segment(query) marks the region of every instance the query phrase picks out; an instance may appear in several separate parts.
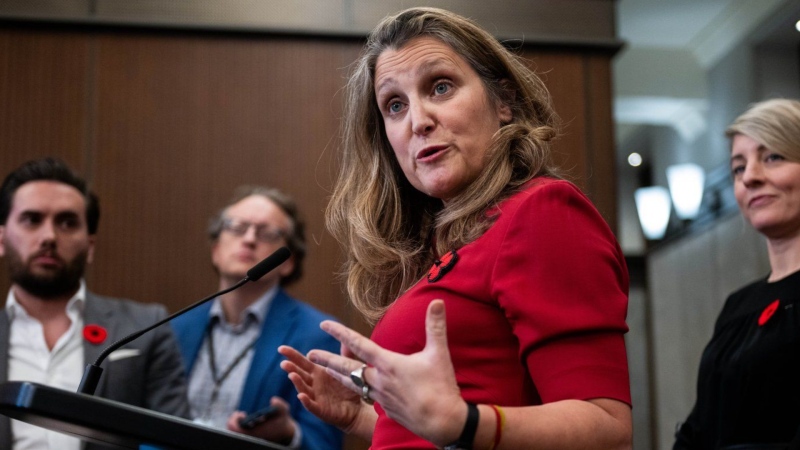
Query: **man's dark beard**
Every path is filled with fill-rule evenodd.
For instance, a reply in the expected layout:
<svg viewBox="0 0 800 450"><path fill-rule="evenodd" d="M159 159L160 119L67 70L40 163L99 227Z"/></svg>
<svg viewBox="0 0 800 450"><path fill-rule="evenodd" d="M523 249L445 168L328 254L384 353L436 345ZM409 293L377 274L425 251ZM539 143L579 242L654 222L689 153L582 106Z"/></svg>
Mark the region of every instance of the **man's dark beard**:
<svg viewBox="0 0 800 450"><path fill-rule="evenodd" d="M88 257L88 249L78 255L71 261L66 262L63 267L48 275L39 275L31 273L14 247L5 242L7 267L12 281L29 293L43 299L57 298L73 294L77 291L80 285L80 281L84 273Z"/></svg>

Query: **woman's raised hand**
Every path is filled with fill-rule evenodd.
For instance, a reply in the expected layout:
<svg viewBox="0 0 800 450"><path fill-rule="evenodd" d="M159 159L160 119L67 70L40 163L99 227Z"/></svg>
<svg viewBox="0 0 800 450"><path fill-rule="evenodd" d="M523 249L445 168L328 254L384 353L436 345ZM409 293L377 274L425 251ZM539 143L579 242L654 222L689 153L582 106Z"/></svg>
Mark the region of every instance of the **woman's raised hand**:
<svg viewBox="0 0 800 450"><path fill-rule="evenodd" d="M384 349L367 338L339 323L326 321L321 324L322 328L342 343L343 347L369 366L363 370L362 378L369 387L367 394L369 398L379 403L388 416L416 434L440 446L450 443L459 436L467 415L467 406L460 393L447 345L445 308L442 300L434 300L428 307L426 315L426 344L424 350L411 355L404 355ZM349 389L349 399L364 394L364 390L352 381L350 374L364 365L358 360L324 352L310 352L310 360L327 368L327 373Z"/></svg>
<svg viewBox="0 0 800 450"><path fill-rule="evenodd" d="M374 426L376 415L373 407L362 402L360 396L328 373L324 367L313 362L309 358L328 360L332 358L350 359L321 350L312 350L307 357L288 346L280 346L277 351L288 359L283 361L279 364L283 370L287 372L290 379L298 391L298 398L305 408L324 421L338 427L348 434L354 434L370 441ZM362 364L354 360L352 364ZM347 354L344 348L342 354Z"/></svg>

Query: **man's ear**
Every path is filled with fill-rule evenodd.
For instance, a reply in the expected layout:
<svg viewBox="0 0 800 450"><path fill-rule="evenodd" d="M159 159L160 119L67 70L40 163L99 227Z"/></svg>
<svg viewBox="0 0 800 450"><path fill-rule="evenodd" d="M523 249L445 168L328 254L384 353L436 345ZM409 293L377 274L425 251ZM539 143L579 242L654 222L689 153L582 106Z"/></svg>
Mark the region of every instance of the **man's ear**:
<svg viewBox="0 0 800 450"><path fill-rule="evenodd" d="M0 226L0 257L4 257L5 250L4 245L5 226Z"/></svg>
<svg viewBox="0 0 800 450"><path fill-rule="evenodd" d="M294 256L291 256L288 260L281 264L278 269L281 279L288 277L294 271L295 265Z"/></svg>
<svg viewBox="0 0 800 450"><path fill-rule="evenodd" d="M216 272L218 272L218 261L217 263L218 255L219 241L220 240L216 239L211 243L211 264L215 271Z"/></svg>

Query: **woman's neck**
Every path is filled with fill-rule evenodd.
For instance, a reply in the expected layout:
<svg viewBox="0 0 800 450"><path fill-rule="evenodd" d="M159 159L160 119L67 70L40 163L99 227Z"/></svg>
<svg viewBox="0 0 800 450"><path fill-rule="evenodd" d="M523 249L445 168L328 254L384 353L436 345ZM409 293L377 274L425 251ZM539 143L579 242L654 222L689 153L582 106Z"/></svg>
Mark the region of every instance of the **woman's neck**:
<svg viewBox="0 0 800 450"><path fill-rule="evenodd" d="M791 274L800 270L800 233L791 237L776 239L767 239L767 245L771 269L771 273L768 279L770 282L779 280Z"/></svg>

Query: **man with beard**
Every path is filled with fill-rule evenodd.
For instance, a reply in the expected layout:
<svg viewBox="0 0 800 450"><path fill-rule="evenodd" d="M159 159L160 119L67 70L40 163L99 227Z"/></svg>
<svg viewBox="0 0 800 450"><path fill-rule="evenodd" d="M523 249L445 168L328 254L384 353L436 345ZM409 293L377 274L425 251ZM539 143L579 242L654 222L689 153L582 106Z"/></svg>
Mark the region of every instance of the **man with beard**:
<svg viewBox="0 0 800 450"><path fill-rule="evenodd" d="M5 310L0 315L0 382L11 380L36 382L72 391L77 391L86 363L92 363L107 345L165 317L167 312L163 306L102 297L87 291L83 277L86 265L92 262L99 217L99 206L96 196L87 189L85 182L60 160L46 158L25 163L6 177L0 189L0 257L5 259L12 284L7 297ZM98 396L182 417L189 416L185 381L177 345L170 326L156 329L109 355L97 391ZM45 449L72 450L105 448L96 444L83 444L76 438L0 416L0 449Z"/></svg>

